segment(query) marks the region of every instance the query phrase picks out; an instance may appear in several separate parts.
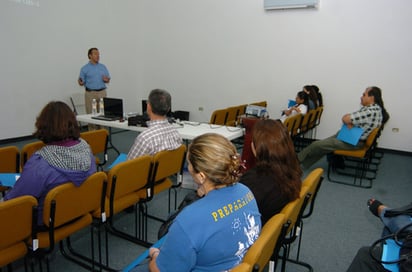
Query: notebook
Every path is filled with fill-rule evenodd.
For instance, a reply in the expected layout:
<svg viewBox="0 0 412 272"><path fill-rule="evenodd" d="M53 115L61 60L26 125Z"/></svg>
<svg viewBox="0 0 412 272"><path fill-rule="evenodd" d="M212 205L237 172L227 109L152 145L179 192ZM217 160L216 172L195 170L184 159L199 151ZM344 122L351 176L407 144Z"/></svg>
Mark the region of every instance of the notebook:
<svg viewBox="0 0 412 272"><path fill-rule="evenodd" d="M293 107L295 104L296 106L296 101L291 99L289 99L288 102L288 108Z"/></svg>
<svg viewBox="0 0 412 272"><path fill-rule="evenodd" d="M19 179L20 175L21 174L15 173L0 173L0 185L3 186L9 187L13 187L17 180Z"/></svg>
<svg viewBox="0 0 412 272"><path fill-rule="evenodd" d="M92 119L102 120L109 121L119 120L123 118L123 103L122 99L116 98L111 98L105 97L103 98L104 108L104 114L102 115L92 116Z"/></svg>
<svg viewBox="0 0 412 272"><path fill-rule="evenodd" d="M123 153L120 153L119 155L108 168L108 170L109 170L115 166L116 165L122 162L125 162L127 159L127 154Z"/></svg>
<svg viewBox="0 0 412 272"><path fill-rule="evenodd" d="M140 255L131 263L125 268L121 271L123 272L127 272L131 271L136 267L140 265L145 259L149 258L149 253L150 249L148 249L145 251ZM164 236L158 240L152 247L159 248L161 247L164 241L166 236Z"/></svg>
<svg viewBox="0 0 412 272"><path fill-rule="evenodd" d="M362 134L363 134L363 129L359 127L353 127L350 129L345 125L347 124L343 124L336 138L342 141L353 145L356 146L358 143Z"/></svg>

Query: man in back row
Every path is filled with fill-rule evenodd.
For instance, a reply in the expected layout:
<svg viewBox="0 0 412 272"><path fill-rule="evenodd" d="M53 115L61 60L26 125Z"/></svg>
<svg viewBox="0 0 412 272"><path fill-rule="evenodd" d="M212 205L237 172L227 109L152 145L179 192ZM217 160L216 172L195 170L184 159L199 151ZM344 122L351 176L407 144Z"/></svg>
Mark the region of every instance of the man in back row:
<svg viewBox="0 0 412 272"><path fill-rule="evenodd" d="M308 169L310 167L325 155L336 150L347 150L358 149L362 147L365 141L374 128L382 126L390 118L384 106L381 89L377 87L368 87L363 93L361 97L361 104L362 106L359 110L352 113L345 114L342 118L342 122L350 129L354 126L362 128L363 132L357 145L352 145L337 139L337 134L322 140L314 142L304 149L298 154L298 158L304 169Z"/></svg>
<svg viewBox="0 0 412 272"><path fill-rule="evenodd" d="M147 123L148 129L144 131L137 136L133 145L129 151L127 158L128 160L145 155L153 155L163 150L173 150L178 148L182 143L182 138L176 129L168 122L167 115L171 108L171 96L167 91L160 89L153 89L149 95L147 105L147 113L150 119Z"/></svg>

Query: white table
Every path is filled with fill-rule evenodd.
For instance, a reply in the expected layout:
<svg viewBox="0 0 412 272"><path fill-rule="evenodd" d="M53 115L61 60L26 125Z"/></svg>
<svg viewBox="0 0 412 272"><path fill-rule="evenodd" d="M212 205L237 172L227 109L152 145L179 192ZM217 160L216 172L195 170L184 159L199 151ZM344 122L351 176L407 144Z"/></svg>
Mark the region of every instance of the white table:
<svg viewBox="0 0 412 272"><path fill-rule="evenodd" d="M242 137L244 134L244 128L225 126L217 125L213 125L209 124L196 122L182 121L182 122L173 124L176 128L181 136L183 140L192 140L196 137L203 134L208 133L216 133L221 135L225 137L230 140L233 140ZM109 128L109 140L112 147L111 138L111 128L115 128L125 130L141 132L147 129L147 127L135 126L128 126L127 121L119 122L121 121L108 121L93 119L91 114L84 115L77 115L77 121L103 126ZM116 151L118 149L114 148Z"/></svg>

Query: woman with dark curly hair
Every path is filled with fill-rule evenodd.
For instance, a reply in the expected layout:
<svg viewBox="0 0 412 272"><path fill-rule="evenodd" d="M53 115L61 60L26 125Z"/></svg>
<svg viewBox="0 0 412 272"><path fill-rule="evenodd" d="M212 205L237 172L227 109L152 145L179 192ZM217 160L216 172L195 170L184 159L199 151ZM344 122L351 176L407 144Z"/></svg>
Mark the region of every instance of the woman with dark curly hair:
<svg viewBox="0 0 412 272"><path fill-rule="evenodd" d="M80 132L77 120L74 114L67 104L58 101L49 103L43 108L35 123L36 131L32 134L47 145L34 153L25 164L20 177L13 188L6 194L4 200L15 198L24 195L30 195L36 197L39 203L38 225L42 226L42 212L44 200L48 192L55 187L64 183L71 182L79 186L91 175L96 172L96 167L95 160L89 146L84 140L80 139Z"/></svg>

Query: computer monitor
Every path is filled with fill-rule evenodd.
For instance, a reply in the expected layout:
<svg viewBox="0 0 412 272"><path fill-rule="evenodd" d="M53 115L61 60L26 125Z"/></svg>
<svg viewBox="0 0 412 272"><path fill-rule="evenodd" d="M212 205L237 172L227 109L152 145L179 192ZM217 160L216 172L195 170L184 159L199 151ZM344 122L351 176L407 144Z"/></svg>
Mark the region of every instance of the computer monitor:
<svg viewBox="0 0 412 272"><path fill-rule="evenodd" d="M144 114L142 115L147 114L147 100L143 100L141 101L142 109L142 114Z"/></svg>
<svg viewBox="0 0 412 272"><path fill-rule="evenodd" d="M122 118L123 116L123 100L118 98L113 98L105 97L103 98L104 108L104 115L108 117L117 117Z"/></svg>

